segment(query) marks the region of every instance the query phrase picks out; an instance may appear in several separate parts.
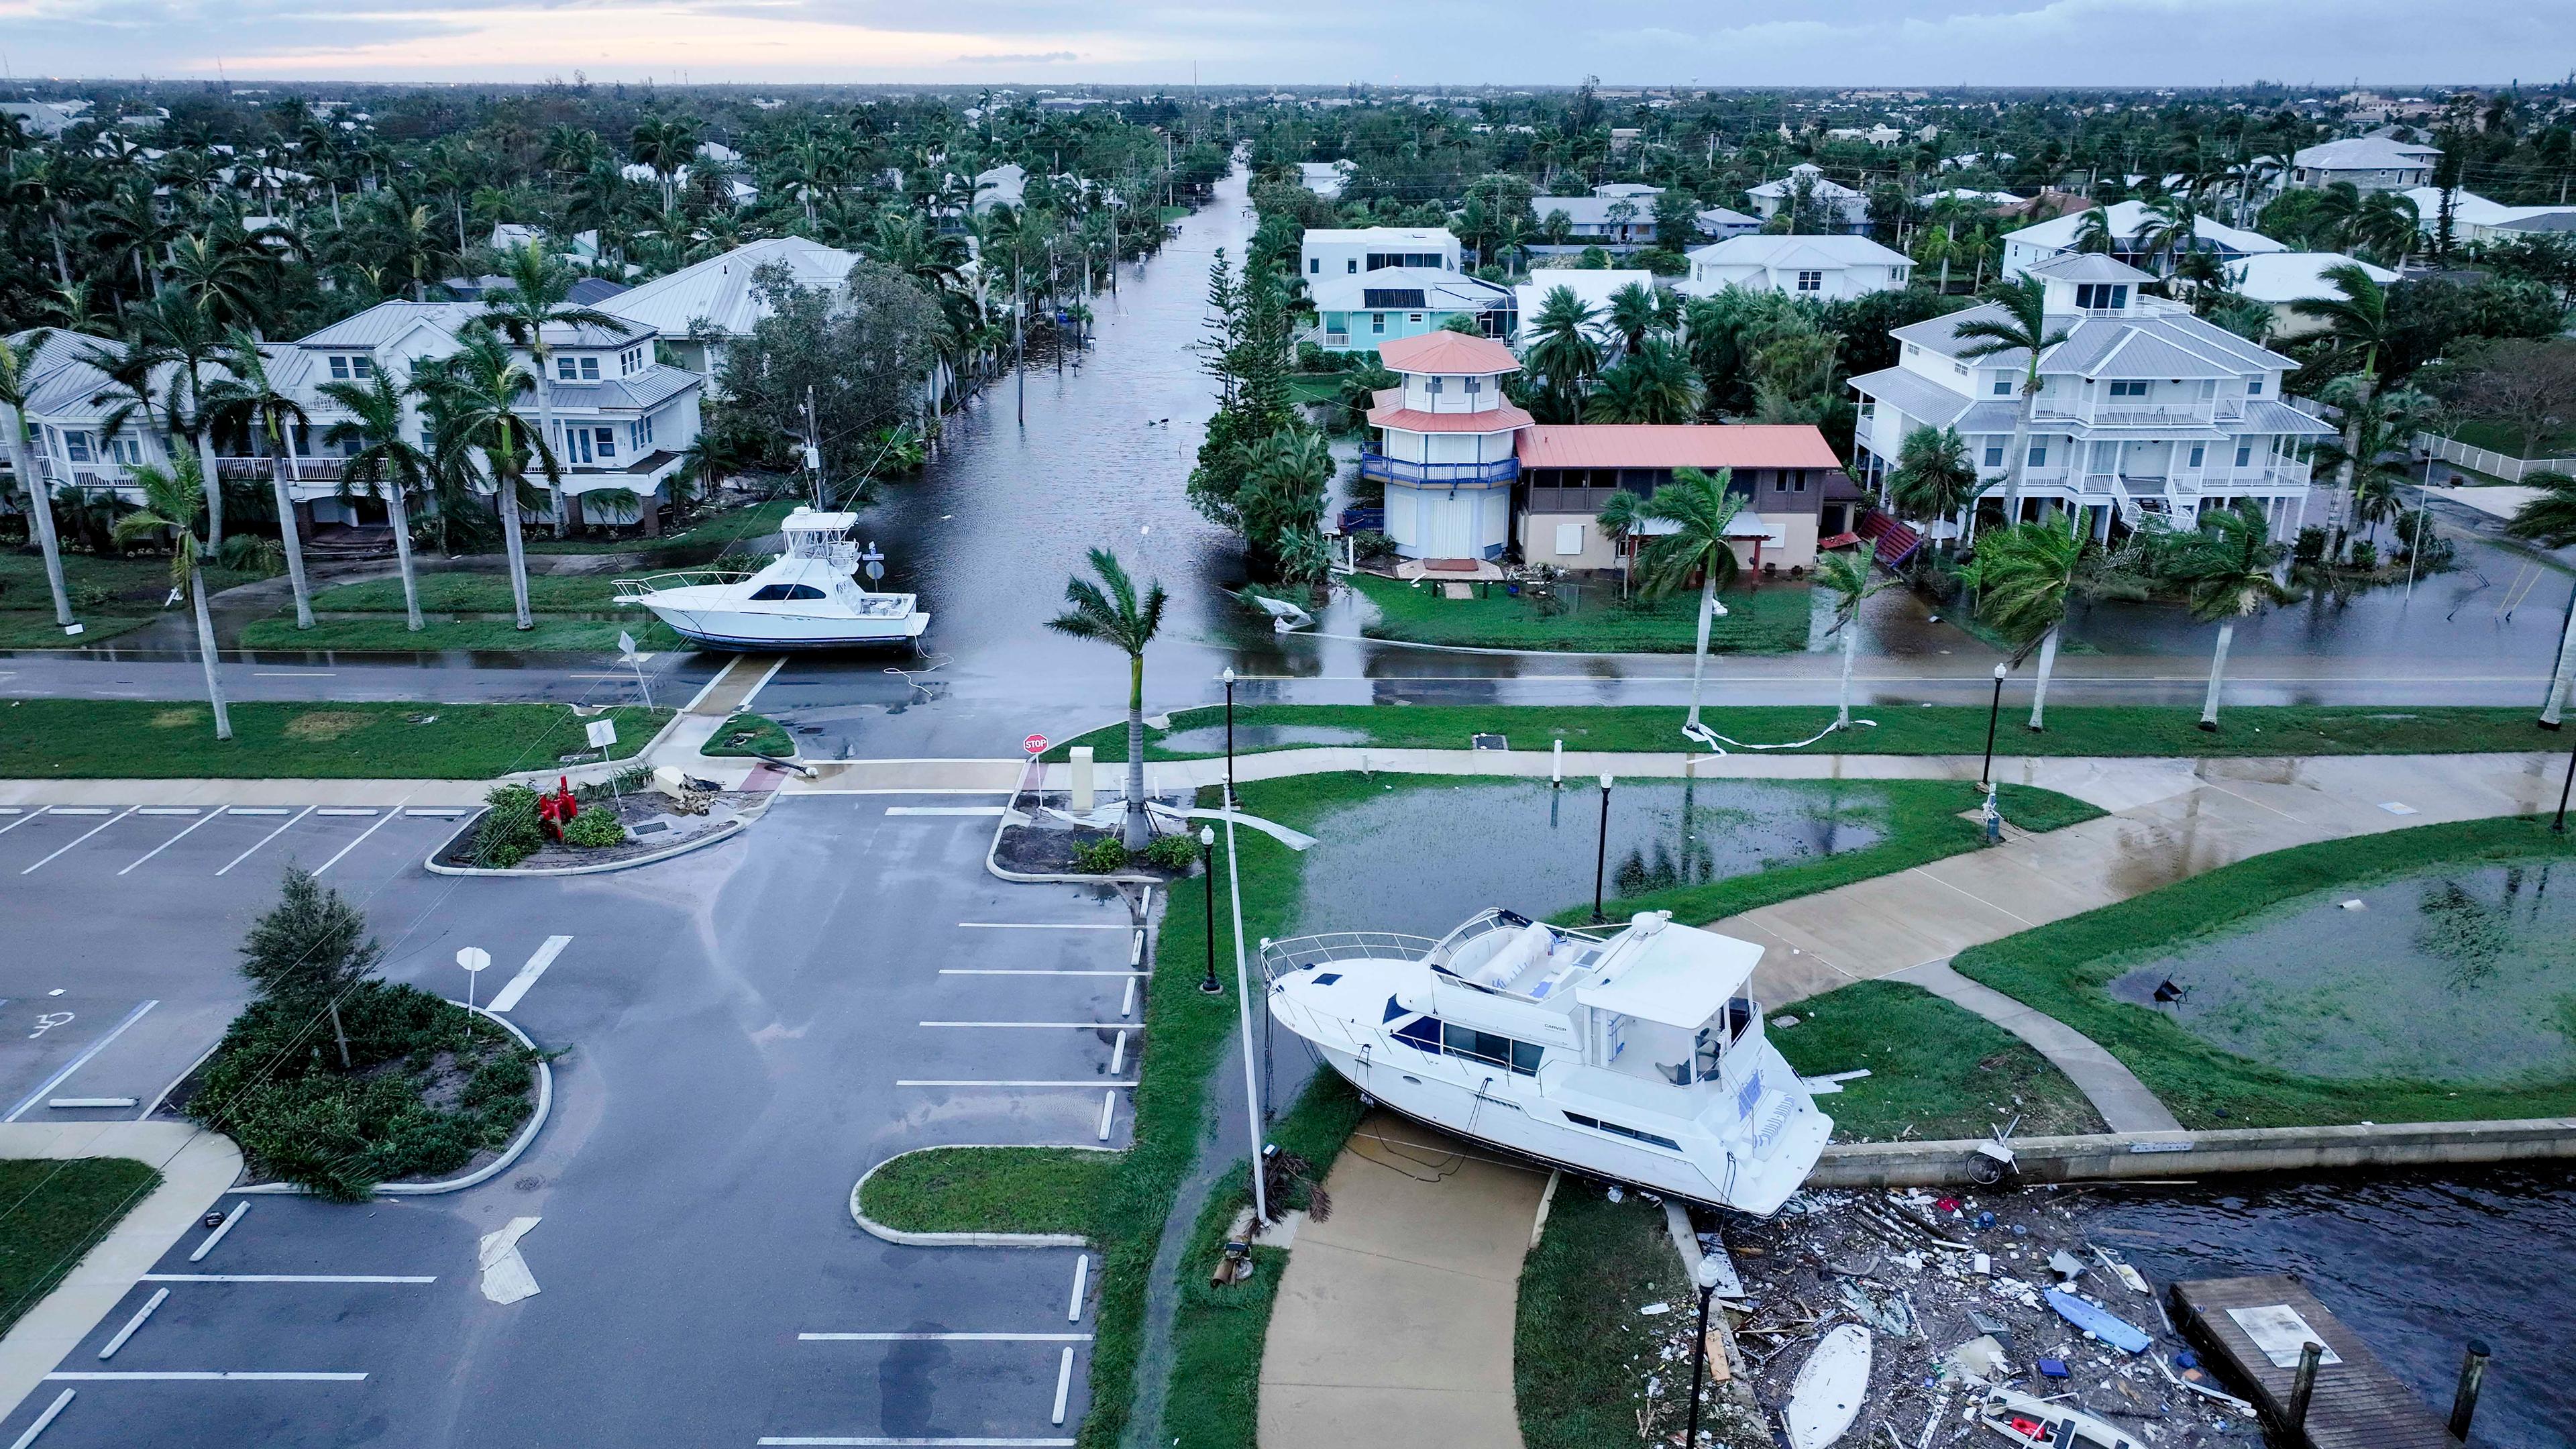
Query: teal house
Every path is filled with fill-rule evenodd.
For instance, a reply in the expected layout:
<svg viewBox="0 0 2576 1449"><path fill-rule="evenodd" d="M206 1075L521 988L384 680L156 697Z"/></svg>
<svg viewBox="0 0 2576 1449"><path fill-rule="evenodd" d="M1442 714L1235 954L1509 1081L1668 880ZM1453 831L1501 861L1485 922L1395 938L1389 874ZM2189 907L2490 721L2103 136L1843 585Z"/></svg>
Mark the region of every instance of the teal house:
<svg viewBox="0 0 2576 1449"><path fill-rule="evenodd" d="M1433 267L1387 267L1353 274L1308 277L1309 292L1320 317L1319 327L1308 337L1330 352L1374 352L1383 342L1438 331L1454 317L1465 316L1475 323L1478 336L1507 341L1516 329L1516 298L1511 289L1458 272Z"/></svg>

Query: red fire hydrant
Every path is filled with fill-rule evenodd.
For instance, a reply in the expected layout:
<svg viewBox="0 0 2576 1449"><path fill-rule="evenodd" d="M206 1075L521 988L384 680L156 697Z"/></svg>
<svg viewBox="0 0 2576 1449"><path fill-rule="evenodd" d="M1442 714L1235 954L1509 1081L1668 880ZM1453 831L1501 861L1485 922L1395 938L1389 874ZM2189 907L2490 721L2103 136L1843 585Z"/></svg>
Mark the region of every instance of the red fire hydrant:
<svg viewBox="0 0 2576 1449"><path fill-rule="evenodd" d="M565 826L579 814L579 805L568 785L568 776L559 776L557 792L540 794L539 817L559 842L563 839Z"/></svg>

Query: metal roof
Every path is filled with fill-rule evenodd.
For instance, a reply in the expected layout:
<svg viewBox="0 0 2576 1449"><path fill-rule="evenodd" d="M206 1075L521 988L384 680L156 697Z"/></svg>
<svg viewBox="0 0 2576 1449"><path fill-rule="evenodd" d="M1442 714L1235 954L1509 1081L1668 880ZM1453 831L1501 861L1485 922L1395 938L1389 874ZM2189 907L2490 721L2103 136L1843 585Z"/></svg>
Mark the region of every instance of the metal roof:
<svg viewBox="0 0 2576 1449"><path fill-rule="evenodd" d="M1489 339L1442 330L1416 336L1389 340L1378 346L1380 361L1392 371L1420 374L1491 376L1520 370L1521 364L1508 347Z"/></svg>
<svg viewBox="0 0 2576 1449"><path fill-rule="evenodd" d="M1862 235L1749 235L1730 238L1689 251L1687 259L1696 264L1789 268L1842 269L1857 266L1911 266L1911 259Z"/></svg>
<svg viewBox="0 0 2576 1449"><path fill-rule="evenodd" d="M684 336L702 320L727 336L747 336L762 315L763 305L752 289L752 273L772 261L787 265L799 285L817 289L839 288L859 258L857 253L835 249L799 236L760 240L635 287L607 301L600 310L635 321L668 336Z"/></svg>
<svg viewBox="0 0 2576 1449"><path fill-rule="evenodd" d="M1518 442L1517 453L1523 468L1743 468L1840 469L1842 464L1818 429L1810 425L1687 425L1575 424L1530 426Z"/></svg>
<svg viewBox="0 0 2576 1449"><path fill-rule="evenodd" d="M2103 253L2064 253L2031 265L2026 270L2044 277L2071 282L2105 282L2142 284L2153 280L2152 275Z"/></svg>
<svg viewBox="0 0 2576 1449"><path fill-rule="evenodd" d="M1848 384L1863 396L1886 402L1915 421L1936 426L1954 426L1971 408L1973 400L1904 368L1894 367L1851 378Z"/></svg>

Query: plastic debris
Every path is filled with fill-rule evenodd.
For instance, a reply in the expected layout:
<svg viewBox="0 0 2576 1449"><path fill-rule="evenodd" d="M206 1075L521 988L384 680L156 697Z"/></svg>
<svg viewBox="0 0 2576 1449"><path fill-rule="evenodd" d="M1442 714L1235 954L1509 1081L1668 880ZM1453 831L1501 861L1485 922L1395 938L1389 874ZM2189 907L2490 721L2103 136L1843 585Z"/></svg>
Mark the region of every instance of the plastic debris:
<svg viewBox="0 0 2576 1449"><path fill-rule="evenodd" d="M2041 1358L2036 1361L2036 1368L2043 1377L2055 1379L2066 1379L2070 1377L2070 1371L2064 1360L2053 1358Z"/></svg>

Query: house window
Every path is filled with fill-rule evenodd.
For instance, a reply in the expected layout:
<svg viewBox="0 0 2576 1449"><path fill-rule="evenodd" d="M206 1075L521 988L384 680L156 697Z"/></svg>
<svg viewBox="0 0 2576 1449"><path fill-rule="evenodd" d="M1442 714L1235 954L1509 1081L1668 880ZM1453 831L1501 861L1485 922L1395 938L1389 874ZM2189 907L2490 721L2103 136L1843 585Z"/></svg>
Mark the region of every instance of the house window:
<svg viewBox="0 0 2576 1449"><path fill-rule="evenodd" d="M1567 523L1555 525L1555 553L1560 556L1580 555L1583 551L1584 525L1580 523Z"/></svg>
<svg viewBox="0 0 2576 1449"><path fill-rule="evenodd" d="M370 355L349 355L333 354L328 357L329 374L334 380L367 379L373 376L373 361Z"/></svg>
<svg viewBox="0 0 2576 1449"><path fill-rule="evenodd" d="M591 439L588 429L567 428L564 433L564 462L572 465L587 464L593 461L590 447Z"/></svg>
<svg viewBox="0 0 2576 1449"><path fill-rule="evenodd" d="M557 373L559 381L597 381L599 377L599 360L596 356L568 357L557 357Z"/></svg>
<svg viewBox="0 0 2576 1449"><path fill-rule="evenodd" d="M2125 310L2128 291L2128 284L2077 284L2077 305L2080 310Z"/></svg>
<svg viewBox="0 0 2576 1449"><path fill-rule="evenodd" d="M1385 333L1386 325L1386 315L1382 313L1371 313L1371 331L1373 335Z"/></svg>
<svg viewBox="0 0 2576 1449"><path fill-rule="evenodd" d="M1464 392L1470 396L1477 395L1481 390L1479 378L1469 377L1464 380Z"/></svg>
<svg viewBox="0 0 2576 1449"><path fill-rule="evenodd" d="M1807 489L1807 476L1802 470L1784 475L1789 479L1789 491L1796 493L1804 493Z"/></svg>
<svg viewBox="0 0 2576 1449"><path fill-rule="evenodd" d="M2133 380L2129 381L2113 381L2110 385L2110 396L2115 399L2125 398L2144 399L2149 395L2150 383L2144 380Z"/></svg>
<svg viewBox="0 0 2576 1449"><path fill-rule="evenodd" d="M2250 466L2253 449L2252 438L2239 439L2235 454L2235 467L2242 468Z"/></svg>
<svg viewBox="0 0 2576 1449"><path fill-rule="evenodd" d="M2247 380L2246 395L2250 397L2258 397L2263 395L2265 388L2265 378L2259 375Z"/></svg>
<svg viewBox="0 0 2576 1449"><path fill-rule="evenodd" d="M107 460L128 466L139 466L143 461L142 450L138 439L116 436L103 439Z"/></svg>
<svg viewBox="0 0 2576 1449"><path fill-rule="evenodd" d="M349 359L341 354L328 357L329 372L334 380L347 380L349 376L348 363Z"/></svg>
<svg viewBox="0 0 2576 1449"><path fill-rule="evenodd" d="M1796 275L1796 290L1800 292L1820 292L1822 285L1822 270L1799 270Z"/></svg>
<svg viewBox="0 0 2576 1449"><path fill-rule="evenodd" d="M1346 274L1356 274L1359 270L1359 264L1356 258L1346 259Z"/></svg>
<svg viewBox="0 0 2576 1449"><path fill-rule="evenodd" d="M67 460L73 463L86 463L92 461L90 434L84 431L65 431L62 436Z"/></svg>
<svg viewBox="0 0 2576 1449"><path fill-rule="evenodd" d="M1309 275L1315 275L1320 273L1320 258L1309 258Z"/></svg>
<svg viewBox="0 0 2576 1449"><path fill-rule="evenodd" d="M2045 466L2047 459L2047 448L2045 444L2033 444L2029 449L2027 455L2027 466L2035 468Z"/></svg>
<svg viewBox="0 0 2576 1449"><path fill-rule="evenodd" d="M628 349L621 353L619 363L621 376L630 375L643 369L645 365L645 351L642 345Z"/></svg>
<svg viewBox="0 0 2576 1449"><path fill-rule="evenodd" d="M1408 315L1408 323L1415 325L1420 325L1425 319L1425 314L1419 313L1412 313Z"/></svg>
<svg viewBox="0 0 2576 1449"><path fill-rule="evenodd" d="M612 427L600 426L590 430L595 437L597 455L602 461L614 458L616 454L615 432Z"/></svg>
<svg viewBox="0 0 2576 1449"><path fill-rule="evenodd" d="M1984 449L1984 467L2003 467L2006 448L2005 442L1989 442Z"/></svg>
<svg viewBox="0 0 2576 1449"><path fill-rule="evenodd" d="M1436 376L1428 379L1427 388L1428 393L1437 397L1443 390L1444 379Z"/></svg>
<svg viewBox="0 0 2576 1449"><path fill-rule="evenodd" d="M2189 454L2189 466L2196 469L2203 466L2205 457L2205 444L2194 443L2190 449Z"/></svg>
<svg viewBox="0 0 2576 1449"><path fill-rule="evenodd" d="M630 448L640 454L655 442L653 417L649 414L629 424L628 428Z"/></svg>
<svg viewBox="0 0 2576 1449"><path fill-rule="evenodd" d="M1992 388L1992 395L1997 396L2009 396L2012 390L2011 375L1999 373L1995 379Z"/></svg>

